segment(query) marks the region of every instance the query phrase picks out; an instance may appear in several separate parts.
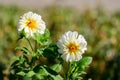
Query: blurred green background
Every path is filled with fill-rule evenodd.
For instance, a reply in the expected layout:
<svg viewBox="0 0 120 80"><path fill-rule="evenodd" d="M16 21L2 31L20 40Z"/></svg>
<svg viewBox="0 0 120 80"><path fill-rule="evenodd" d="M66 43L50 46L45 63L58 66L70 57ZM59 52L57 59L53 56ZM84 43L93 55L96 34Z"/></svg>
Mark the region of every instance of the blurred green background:
<svg viewBox="0 0 120 80"><path fill-rule="evenodd" d="M96 10L92 10L88 9L84 11L81 13L78 11L74 9L57 6L50 6L41 10L37 9L32 9L33 12L35 12L41 15L43 19L46 23L47 29L48 27L51 33L51 37L52 41L56 42L61 35L68 30L77 31L85 37L87 41L88 45L87 47L88 49L84 55L82 56L88 56L88 55L93 57L93 61L89 68L86 70L88 74L84 75L83 74L84 80L88 80L90 78L93 80L120 80L120 35L120 12L118 11L111 13L106 12L103 7L99 6ZM0 5L0 80L1 80L9 75L8 70L9 67L12 59L16 54L16 52L14 49L17 45L21 45L19 41L18 44L16 41L18 37L17 28L17 24L19 17L30 10L32 10L30 9L20 8L16 6L6 6Z"/></svg>

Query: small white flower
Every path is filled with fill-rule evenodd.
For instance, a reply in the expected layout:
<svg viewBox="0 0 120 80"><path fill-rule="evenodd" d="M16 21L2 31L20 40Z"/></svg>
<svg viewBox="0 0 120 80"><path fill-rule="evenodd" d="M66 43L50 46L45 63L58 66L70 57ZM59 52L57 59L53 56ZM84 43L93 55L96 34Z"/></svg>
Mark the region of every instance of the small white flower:
<svg viewBox="0 0 120 80"><path fill-rule="evenodd" d="M26 35L27 39L29 37L33 37L35 33L38 34L44 34L44 32L46 27L45 23L41 18L41 16L35 13L31 12L28 12L26 13L22 16L20 18L18 22L18 30L19 34L24 28L24 31Z"/></svg>
<svg viewBox="0 0 120 80"><path fill-rule="evenodd" d="M87 46L87 42L86 41L82 35L77 35L79 34L75 31L73 32L69 31L67 32L63 35L62 36L59 40L58 39L57 45L59 49L58 48L58 52L62 54L61 56L63 59L64 60L67 62L78 61L82 58L82 54L83 54L86 49L87 51L87 47L85 46Z"/></svg>

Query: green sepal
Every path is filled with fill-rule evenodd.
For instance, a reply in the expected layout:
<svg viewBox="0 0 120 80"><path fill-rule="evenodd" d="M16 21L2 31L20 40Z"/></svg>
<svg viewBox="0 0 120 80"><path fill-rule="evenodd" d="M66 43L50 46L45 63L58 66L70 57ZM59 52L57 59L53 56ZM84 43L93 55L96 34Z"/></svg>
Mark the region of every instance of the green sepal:
<svg viewBox="0 0 120 80"><path fill-rule="evenodd" d="M19 38L16 40L18 41L24 37L26 37L26 35L24 29L22 29L22 30L19 34Z"/></svg>

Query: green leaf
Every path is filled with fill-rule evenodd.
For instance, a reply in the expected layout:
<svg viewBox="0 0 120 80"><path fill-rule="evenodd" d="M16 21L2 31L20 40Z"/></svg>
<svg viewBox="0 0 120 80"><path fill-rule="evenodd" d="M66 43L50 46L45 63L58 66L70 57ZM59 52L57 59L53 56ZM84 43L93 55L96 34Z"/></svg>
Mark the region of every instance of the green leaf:
<svg viewBox="0 0 120 80"><path fill-rule="evenodd" d="M11 66L13 66L19 63L19 57L16 56L12 58L12 62Z"/></svg>
<svg viewBox="0 0 120 80"><path fill-rule="evenodd" d="M22 71L21 71L17 73L17 75L24 76L26 75L26 73Z"/></svg>
<svg viewBox="0 0 120 80"><path fill-rule="evenodd" d="M92 57L85 57L81 59L77 64L77 67L78 65L80 69L84 70L86 66L87 68L88 66L92 61Z"/></svg>
<svg viewBox="0 0 120 80"><path fill-rule="evenodd" d="M55 80L63 80L63 78L59 75L58 74L56 71L46 66L43 66L39 65L35 67L34 70L36 74L35 75L37 78L45 80L43 79L47 79L45 78L48 77L49 75L49 77L54 79ZM57 63L57 65L53 66L54 69L57 69L58 65Z"/></svg>
<svg viewBox="0 0 120 80"><path fill-rule="evenodd" d="M21 46L17 47L16 46L15 50L20 50L24 52L24 53L29 55L30 54L32 53L25 47L19 47Z"/></svg>
<svg viewBox="0 0 120 80"><path fill-rule="evenodd" d="M30 71L27 73L26 74L27 77L31 77L36 74L35 73L34 71Z"/></svg>
<svg viewBox="0 0 120 80"><path fill-rule="evenodd" d="M57 72L60 72L61 68L61 65L60 64L56 64L52 66L51 69Z"/></svg>
<svg viewBox="0 0 120 80"><path fill-rule="evenodd" d="M29 60L27 56L24 55L19 57L20 64L22 64L26 62L29 63Z"/></svg>
<svg viewBox="0 0 120 80"><path fill-rule="evenodd" d="M77 77L77 80L83 80L83 78L81 77Z"/></svg>
<svg viewBox="0 0 120 80"><path fill-rule="evenodd" d="M41 75L48 75L49 74L45 68L43 66L39 65L37 66L33 69L35 73L39 73Z"/></svg>
<svg viewBox="0 0 120 80"><path fill-rule="evenodd" d="M38 65L33 69L36 74L35 75L36 78L40 80L44 80L44 77L49 75L49 74L43 66L39 65Z"/></svg>
<svg viewBox="0 0 120 80"><path fill-rule="evenodd" d="M53 70L48 67L44 67L48 73L54 75L58 75L58 73L57 72Z"/></svg>
<svg viewBox="0 0 120 80"><path fill-rule="evenodd" d="M86 72L85 71L81 71L79 74L79 75L86 74Z"/></svg>
<svg viewBox="0 0 120 80"><path fill-rule="evenodd" d="M55 76L53 75L49 75L55 80L63 80L63 78L59 75Z"/></svg>
<svg viewBox="0 0 120 80"><path fill-rule="evenodd" d="M11 65L11 67L17 65L19 62L19 60L14 61Z"/></svg>
<svg viewBox="0 0 120 80"><path fill-rule="evenodd" d="M45 48L39 48L41 49L37 49L38 55L39 56L43 56L43 52Z"/></svg>
<svg viewBox="0 0 120 80"><path fill-rule="evenodd" d="M44 34L35 34L34 39L41 45L47 45L49 43L50 37L50 33L48 29L46 29Z"/></svg>
<svg viewBox="0 0 120 80"><path fill-rule="evenodd" d="M40 80L44 80L44 76L37 73L36 75L35 73L35 77Z"/></svg>
<svg viewBox="0 0 120 80"><path fill-rule="evenodd" d="M44 48L43 56L49 59L49 60L53 60L52 61L59 58L60 56L60 54L58 52L58 48L56 44L57 43L51 43L48 47L47 46L45 50Z"/></svg>

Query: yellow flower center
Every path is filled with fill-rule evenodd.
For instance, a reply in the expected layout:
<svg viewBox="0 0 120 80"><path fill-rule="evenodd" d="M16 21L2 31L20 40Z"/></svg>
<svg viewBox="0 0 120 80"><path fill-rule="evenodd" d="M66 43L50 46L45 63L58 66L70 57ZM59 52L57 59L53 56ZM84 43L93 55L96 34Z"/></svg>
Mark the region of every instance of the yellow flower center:
<svg viewBox="0 0 120 80"><path fill-rule="evenodd" d="M36 26L36 21L34 20L28 20L26 23L26 24L30 29L34 29Z"/></svg>
<svg viewBox="0 0 120 80"><path fill-rule="evenodd" d="M74 52L74 53L78 51L79 49L79 47L75 44L70 44L68 47L70 52Z"/></svg>

